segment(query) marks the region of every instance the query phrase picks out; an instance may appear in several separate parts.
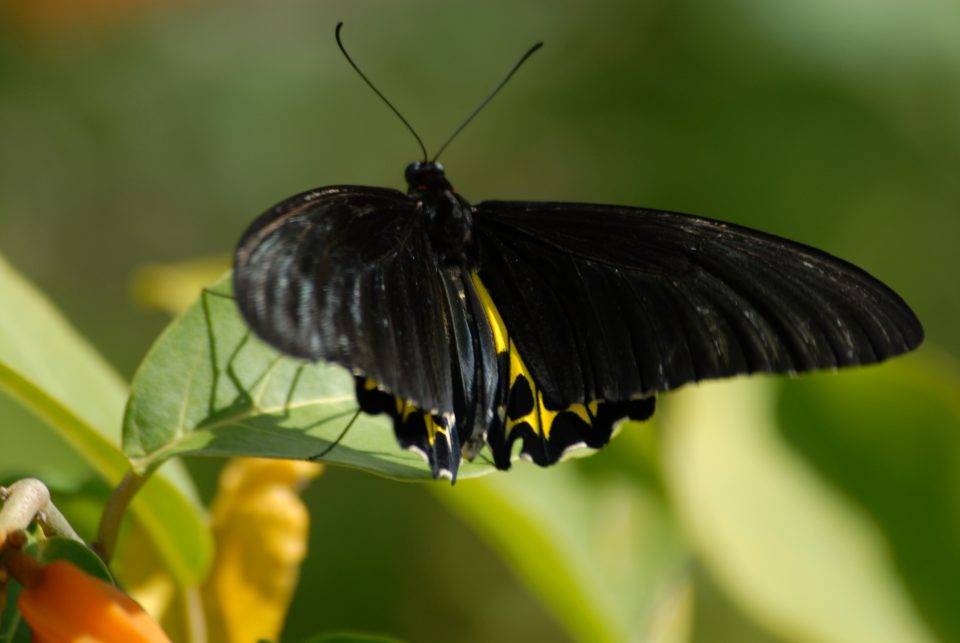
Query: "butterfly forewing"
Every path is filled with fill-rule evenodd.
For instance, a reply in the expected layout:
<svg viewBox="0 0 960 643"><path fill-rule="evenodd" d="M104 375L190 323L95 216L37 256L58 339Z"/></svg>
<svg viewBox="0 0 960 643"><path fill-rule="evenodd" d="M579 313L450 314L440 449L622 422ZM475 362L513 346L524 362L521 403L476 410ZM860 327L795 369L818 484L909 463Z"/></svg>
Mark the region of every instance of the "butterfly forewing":
<svg viewBox="0 0 960 643"><path fill-rule="evenodd" d="M857 267L813 248L731 224L671 212L599 205L527 202L483 202L474 207L479 249L479 274L533 376L552 408L596 400L626 401L632 397L668 390L692 381L753 372L796 372L877 362L915 348L924 336L918 320L897 294Z"/></svg>
<svg viewBox="0 0 960 643"><path fill-rule="evenodd" d="M260 337L291 356L336 362L386 387L400 399L415 400L420 409L453 413L448 318L444 291L428 239L412 201L400 192L378 188L332 187L291 197L260 217L243 236L236 253L234 279L238 306L251 328Z"/></svg>

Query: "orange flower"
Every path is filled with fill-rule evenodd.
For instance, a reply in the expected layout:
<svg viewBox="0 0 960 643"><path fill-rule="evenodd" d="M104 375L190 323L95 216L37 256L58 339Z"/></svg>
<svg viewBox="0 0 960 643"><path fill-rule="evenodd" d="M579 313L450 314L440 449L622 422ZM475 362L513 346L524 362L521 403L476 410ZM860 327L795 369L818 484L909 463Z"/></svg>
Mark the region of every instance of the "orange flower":
<svg viewBox="0 0 960 643"><path fill-rule="evenodd" d="M170 643L169 639L157 623L131 598L106 582L89 575L65 560L57 560L43 566L21 552L8 552L7 566L13 576L24 585L18 600L19 611L31 629L35 643Z"/></svg>

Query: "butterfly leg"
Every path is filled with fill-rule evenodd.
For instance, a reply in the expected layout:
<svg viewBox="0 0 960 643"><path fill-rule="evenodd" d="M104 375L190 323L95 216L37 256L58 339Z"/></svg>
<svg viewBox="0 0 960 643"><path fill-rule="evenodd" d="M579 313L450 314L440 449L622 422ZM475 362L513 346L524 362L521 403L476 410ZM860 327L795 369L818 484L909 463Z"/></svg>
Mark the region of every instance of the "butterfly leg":
<svg viewBox="0 0 960 643"><path fill-rule="evenodd" d="M352 416L344 428L334 441L329 444L321 453L306 458L310 461L316 461L320 460L331 452L341 442L352 427L361 412L361 408L357 408L356 412Z"/></svg>

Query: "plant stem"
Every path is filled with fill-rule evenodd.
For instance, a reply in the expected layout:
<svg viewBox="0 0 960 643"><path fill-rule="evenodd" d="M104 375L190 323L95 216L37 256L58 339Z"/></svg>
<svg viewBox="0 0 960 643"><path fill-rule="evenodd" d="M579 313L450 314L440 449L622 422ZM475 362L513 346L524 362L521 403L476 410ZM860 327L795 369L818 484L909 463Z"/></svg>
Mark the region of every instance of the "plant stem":
<svg viewBox="0 0 960 643"><path fill-rule="evenodd" d="M80 538L50 499L50 494L46 486L39 479L27 478L18 481L0 491L0 497L3 501L3 507L0 511L0 549L2 549L8 533L25 529L36 519L48 536L59 536L82 542Z"/></svg>
<svg viewBox="0 0 960 643"><path fill-rule="evenodd" d="M124 514L132 499L149 477L149 474L142 475L129 471L114 490L104 509L98 531L97 540L93 547L104 562L109 564L114 551L121 522Z"/></svg>

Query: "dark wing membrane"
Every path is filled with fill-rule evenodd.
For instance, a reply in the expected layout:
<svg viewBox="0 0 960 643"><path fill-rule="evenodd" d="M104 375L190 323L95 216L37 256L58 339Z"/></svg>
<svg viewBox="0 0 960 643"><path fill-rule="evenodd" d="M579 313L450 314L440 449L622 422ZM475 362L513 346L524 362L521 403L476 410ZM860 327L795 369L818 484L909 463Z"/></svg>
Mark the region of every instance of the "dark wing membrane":
<svg viewBox="0 0 960 643"><path fill-rule="evenodd" d="M402 399L415 401L423 410L453 413L448 321L444 290L423 221L409 198L397 191L379 188L341 186L324 188L290 197L259 217L243 235L235 254L234 287L238 305L248 324L258 336L288 355L314 360L322 359L340 364L378 382Z"/></svg>
<svg viewBox="0 0 960 643"><path fill-rule="evenodd" d="M877 362L917 347L923 339L923 329L914 314L897 294L859 268L816 249L732 224L672 212L599 205L526 202L486 202L475 205L475 229L479 240L479 274L547 402L555 407L594 400L625 401L639 395L668 390L688 382L755 372L797 372Z"/></svg>

